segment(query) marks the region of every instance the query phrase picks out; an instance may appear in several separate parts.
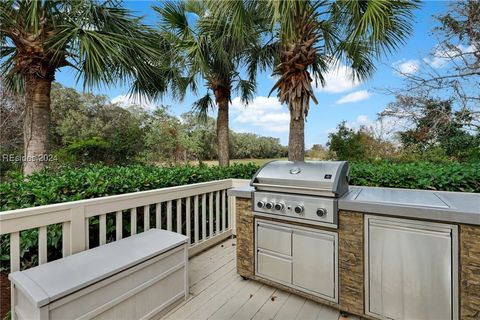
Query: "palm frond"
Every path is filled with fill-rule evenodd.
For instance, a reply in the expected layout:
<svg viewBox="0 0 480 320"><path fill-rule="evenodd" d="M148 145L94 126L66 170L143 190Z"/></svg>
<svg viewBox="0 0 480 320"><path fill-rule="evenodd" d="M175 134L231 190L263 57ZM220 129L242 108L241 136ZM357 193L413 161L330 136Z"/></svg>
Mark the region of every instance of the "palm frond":
<svg viewBox="0 0 480 320"><path fill-rule="evenodd" d="M205 95L193 103L192 110L197 114L198 118L204 122L206 122L208 118L208 113L209 109L213 109L215 106L215 104L211 95L208 91Z"/></svg>
<svg viewBox="0 0 480 320"><path fill-rule="evenodd" d="M256 87L256 83L252 81L248 80L239 79L237 82L236 87L236 91L239 93L240 97L242 103L246 105L253 100L255 93Z"/></svg>
<svg viewBox="0 0 480 320"><path fill-rule="evenodd" d="M25 93L25 83L23 75L17 73L10 77L2 77L1 79L2 86L6 91L11 93L13 94L24 95Z"/></svg>
<svg viewBox="0 0 480 320"><path fill-rule="evenodd" d="M313 77L315 81L315 86L318 87L318 85L325 86L326 84L325 78L325 74L329 71L329 67L330 67L332 63L332 59L328 55L320 54L316 54L314 58L314 60L310 67Z"/></svg>
<svg viewBox="0 0 480 320"><path fill-rule="evenodd" d="M218 1L212 0L206 0L205 2L211 13L210 15L202 19L202 27L203 31L212 32L218 35L217 37L212 39L221 41L223 40L232 42L233 45L237 42L244 42L238 45L245 45L249 40L249 36L256 36L251 32L260 26L259 19L264 11L257 10L259 5L256 1L251 0L235 1L231 1L219 6ZM230 35L227 37L222 37L219 35Z"/></svg>
<svg viewBox="0 0 480 320"><path fill-rule="evenodd" d="M172 1L166 1L162 7L154 6L153 9L159 14L160 20L160 25L162 29L167 30L174 33L178 37L185 39L191 39L194 37L187 18L187 9L184 2ZM190 9L194 8L193 5L188 6Z"/></svg>
<svg viewBox="0 0 480 320"><path fill-rule="evenodd" d="M27 0L23 1L19 1L19 7L18 12L25 12L25 22L27 30L34 33L38 31L40 23L40 19L42 15L42 7L41 9L42 2L33 0Z"/></svg>
<svg viewBox="0 0 480 320"><path fill-rule="evenodd" d="M2 38L6 36L6 33L11 33L11 29L15 27L16 23L16 20L17 10L15 10L15 1L13 0L8 0L4 1L0 1L0 22L1 20L0 29L0 34Z"/></svg>
<svg viewBox="0 0 480 320"><path fill-rule="evenodd" d="M373 54L377 57L384 52L392 52L405 43L405 39L413 32L412 26L413 14L413 10L418 8L420 2L416 0L403 0L389 1L383 0L355 1L339 0L335 5L335 13L334 20L341 23L344 28L345 38L350 43L360 42L369 45Z"/></svg>
<svg viewBox="0 0 480 320"><path fill-rule="evenodd" d="M185 3L185 10L198 16L199 17L201 17L205 15L207 11L207 9L206 5L204 1L192 0L186 0Z"/></svg>
<svg viewBox="0 0 480 320"><path fill-rule="evenodd" d="M272 66L278 64L280 49L279 42L270 41L264 44L256 45L250 47L246 54L245 63L247 66L247 72L248 76L251 81L255 81L256 77L257 71L264 71L268 70Z"/></svg>
<svg viewBox="0 0 480 320"><path fill-rule="evenodd" d="M72 66L77 72L77 81L82 79L84 87L93 87L101 83L126 85L132 83L131 92L141 92L151 97L159 97L158 89L167 90L168 80L167 70L173 64L169 42L159 37L153 30L142 23L141 18L131 14L129 10L120 6L120 2L114 0L101 2L91 1L68 1L64 0L48 1L5 1L0 4L0 16L14 22L2 25L2 58L10 54L10 58L21 53L23 61L33 61L39 65L30 65L23 63L21 69L13 59L2 59L2 70L10 69L17 73L39 72L46 67L52 75L56 69L66 66ZM17 47L13 50L5 48L6 38L11 39ZM24 39L20 42L14 39L15 35L30 35L28 39ZM34 50L18 48L18 43L27 46L31 46ZM181 78L185 75L175 74L175 77ZM150 83L157 81L155 87ZM11 29L6 30L4 26Z"/></svg>

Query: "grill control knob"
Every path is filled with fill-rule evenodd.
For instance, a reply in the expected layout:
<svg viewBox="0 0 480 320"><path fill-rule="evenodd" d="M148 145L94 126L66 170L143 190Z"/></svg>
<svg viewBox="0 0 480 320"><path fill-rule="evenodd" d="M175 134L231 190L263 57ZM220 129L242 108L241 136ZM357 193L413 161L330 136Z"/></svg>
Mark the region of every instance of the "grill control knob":
<svg viewBox="0 0 480 320"><path fill-rule="evenodd" d="M273 203L269 202L267 202L265 206L267 209L272 209L274 207Z"/></svg>
<svg viewBox="0 0 480 320"><path fill-rule="evenodd" d="M318 208L316 212L317 216L319 217L323 217L327 214L327 210L324 208Z"/></svg>
<svg viewBox="0 0 480 320"><path fill-rule="evenodd" d="M257 206L258 208L262 208L265 207L265 202L263 201L259 201L258 203L257 201Z"/></svg>
<svg viewBox="0 0 480 320"><path fill-rule="evenodd" d="M283 210L284 208L284 204L280 203L276 203L278 204L275 204L274 208L277 210Z"/></svg>
<svg viewBox="0 0 480 320"><path fill-rule="evenodd" d="M295 213L299 214L303 213L304 209L305 208L301 205L296 205L294 209Z"/></svg>

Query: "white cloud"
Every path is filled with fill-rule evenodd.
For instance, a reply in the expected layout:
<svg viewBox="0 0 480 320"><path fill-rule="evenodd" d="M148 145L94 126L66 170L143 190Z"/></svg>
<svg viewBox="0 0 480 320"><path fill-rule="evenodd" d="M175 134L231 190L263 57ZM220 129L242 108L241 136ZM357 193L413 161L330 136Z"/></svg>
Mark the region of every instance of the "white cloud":
<svg viewBox="0 0 480 320"><path fill-rule="evenodd" d="M233 116L233 123L248 124L254 126L266 131L275 132L288 132L289 128L290 115L288 111L284 109L276 97L270 97L258 96L247 106L241 103L240 97L233 98L231 107Z"/></svg>
<svg viewBox="0 0 480 320"><path fill-rule="evenodd" d="M370 120L369 120L368 116L364 115L359 115L358 117L357 115L356 122L360 124L365 124L369 123Z"/></svg>
<svg viewBox="0 0 480 320"><path fill-rule="evenodd" d="M358 115L354 121L350 121L345 124L347 128L355 129L359 129L362 126L371 126L373 123L368 117L367 115ZM333 130L336 131L336 130L337 129Z"/></svg>
<svg viewBox="0 0 480 320"><path fill-rule="evenodd" d="M244 128L236 128L234 131L237 133L251 133L250 131Z"/></svg>
<svg viewBox="0 0 480 320"><path fill-rule="evenodd" d="M392 64L392 65L396 70L398 74L403 75L408 75L415 74L420 68L420 61L415 59L410 59L412 60L400 60Z"/></svg>
<svg viewBox="0 0 480 320"><path fill-rule="evenodd" d="M397 138L396 134L398 131L402 131L409 128L408 123L404 120L391 117L383 118L379 118L372 120L366 115L358 115L354 121L347 122L346 125L349 128L357 130L361 127L368 128L373 135L377 138L384 140L388 140L395 143Z"/></svg>
<svg viewBox="0 0 480 320"><path fill-rule="evenodd" d="M426 63L436 69L441 68L447 64L453 59L457 58L460 54L472 53L476 50L473 45L467 46L463 45L459 45L451 48L444 48L437 46L431 56L427 57L423 59Z"/></svg>
<svg viewBox="0 0 480 320"><path fill-rule="evenodd" d="M450 59L450 56L455 53L453 51L449 51L438 49L436 49L432 56L424 58L423 60L432 67L437 69L442 67L447 64Z"/></svg>
<svg viewBox="0 0 480 320"><path fill-rule="evenodd" d="M354 81L353 78L353 69L343 64L339 63L332 63L330 67L328 72L324 76L326 84L323 88L320 84L320 81L316 88L318 92L335 93L340 93L348 91L360 85L362 83L358 80Z"/></svg>
<svg viewBox="0 0 480 320"><path fill-rule="evenodd" d="M127 107L133 105L141 106L142 107L146 109L153 109L157 106L156 105L155 103L149 100L144 97L137 96L123 95L119 95L111 100L111 103L117 104L123 107Z"/></svg>
<svg viewBox="0 0 480 320"><path fill-rule="evenodd" d="M346 95L342 97L338 100L337 99L336 104L344 104L349 103L356 102L368 99L371 95L371 93L366 90L359 90L361 91L356 91Z"/></svg>
<svg viewBox="0 0 480 320"><path fill-rule="evenodd" d="M458 48L464 53L469 53L474 54L476 51L476 49L474 45L473 44L468 46L463 45L459 44L461 45L458 45Z"/></svg>

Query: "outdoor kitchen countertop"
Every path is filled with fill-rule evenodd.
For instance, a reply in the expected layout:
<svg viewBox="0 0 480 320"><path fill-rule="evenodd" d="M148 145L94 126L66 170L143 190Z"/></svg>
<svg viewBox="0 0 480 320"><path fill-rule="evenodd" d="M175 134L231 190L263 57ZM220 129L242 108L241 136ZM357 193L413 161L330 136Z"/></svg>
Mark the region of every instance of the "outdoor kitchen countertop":
<svg viewBox="0 0 480 320"><path fill-rule="evenodd" d="M247 184L246 185L239 187L237 187L227 190L227 195L229 196L233 196L241 198L246 198L250 199L252 197L252 193L255 189L251 186Z"/></svg>
<svg viewBox="0 0 480 320"><path fill-rule="evenodd" d="M345 210L386 215L391 215L409 218L414 218L447 222L480 225L480 194L474 193L418 190L389 188L349 186L349 192L339 199L338 205L340 210ZM246 185L244 186L235 188L228 190L228 195L243 198L251 198L253 187Z"/></svg>

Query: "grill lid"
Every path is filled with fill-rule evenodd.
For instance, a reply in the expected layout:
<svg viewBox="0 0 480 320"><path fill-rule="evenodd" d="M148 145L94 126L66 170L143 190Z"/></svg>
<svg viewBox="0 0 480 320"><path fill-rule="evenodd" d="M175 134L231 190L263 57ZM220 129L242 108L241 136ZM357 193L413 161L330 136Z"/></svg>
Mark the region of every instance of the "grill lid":
<svg viewBox="0 0 480 320"><path fill-rule="evenodd" d="M339 197L348 191L348 177L349 169L347 161L312 161L302 162L280 161L271 161L260 168L252 179L250 184L258 191L269 191L289 193L317 195L333 197Z"/></svg>

